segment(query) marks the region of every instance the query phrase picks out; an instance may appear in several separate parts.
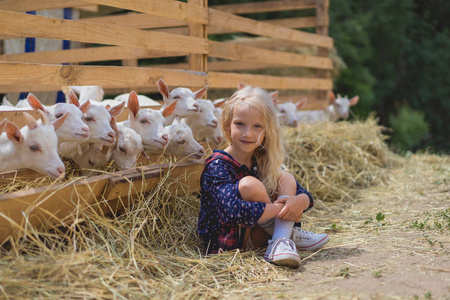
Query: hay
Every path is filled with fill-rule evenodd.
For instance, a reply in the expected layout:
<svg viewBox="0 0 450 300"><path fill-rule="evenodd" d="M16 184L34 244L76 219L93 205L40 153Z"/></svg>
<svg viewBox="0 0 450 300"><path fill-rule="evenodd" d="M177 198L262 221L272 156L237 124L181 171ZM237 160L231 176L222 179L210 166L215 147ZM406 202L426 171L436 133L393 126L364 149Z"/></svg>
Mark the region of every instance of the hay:
<svg viewBox="0 0 450 300"><path fill-rule="evenodd" d="M304 124L296 128L286 128L284 132L287 148L288 158L286 165L295 175L300 184L308 190L318 199L325 201L336 201L355 197L360 189L384 183L389 177L388 168L393 166L399 162L399 158L390 151L385 143L386 137L382 133L382 128L376 122L375 118L370 118L366 121L310 124Z"/></svg>
<svg viewBox="0 0 450 300"><path fill-rule="evenodd" d="M26 233L24 238L11 241L0 249L0 298L47 298L120 299L153 298L214 299L226 296L248 295L252 290L261 297L279 294L279 289L266 283L281 281L285 282L298 271L274 266L264 261L262 257L263 250L244 253L238 250L205 257L204 250L196 233L197 218L199 211L199 200L196 194L191 194L188 187L170 177L169 171L154 190L139 195L138 199L124 211L115 215L102 215L93 207L79 210L73 223L64 227L45 224L42 229L22 228ZM388 178L388 168L392 162L379 127L373 119L365 122L311 125L285 130L290 158L288 164L303 186L307 188L319 199L336 201L348 197L353 197L356 190L375 184L379 184ZM305 260L315 256L310 253L300 253Z"/></svg>

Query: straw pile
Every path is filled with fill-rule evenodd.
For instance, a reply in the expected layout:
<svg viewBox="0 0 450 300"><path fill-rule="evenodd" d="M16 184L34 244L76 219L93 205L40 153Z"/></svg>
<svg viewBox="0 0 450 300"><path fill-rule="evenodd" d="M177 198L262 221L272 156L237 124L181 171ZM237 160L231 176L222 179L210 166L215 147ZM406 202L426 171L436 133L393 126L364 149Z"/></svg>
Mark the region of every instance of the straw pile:
<svg viewBox="0 0 450 300"><path fill-rule="evenodd" d="M388 179L388 169L399 161L388 148L385 143L386 137L382 133L382 127L378 126L374 117L365 121L311 124L304 124L297 128L286 128L284 132L288 155L287 166L295 175L300 184L308 190L318 199L325 201L334 201L352 198L356 197L359 190L375 184L381 184Z"/></svg>
<svg viewBox="0 0 450 300"><path fill-rule="evenodd" d="M0 298L59 298L113 299L160 298L207 299L231 296L238 297L253 290L253 295L275 295L279 292L277 288L265 283L272 281L287 281L294 271L285 268L275 267L262 259L262 251L244 253L237 251L206 257L196 232L197 217L199 212L199 200L196 194L192 194L187 187L169 178L170 171L154 191L141 194L132 207L114 215L106 216L91 208L80 211L72 225L61 227L45 224L43 229L23 228L27 233L23 239L11 241L0 249ZM352 124L345 123L304 126L296 130L287 129L285 133L290 157L288 164L300 180L316 197L326 200L339 200L351 194L351 190L365 187L382 181L388 175L383 169L389 165L388 151L379 128L374 120Z"/></svg>

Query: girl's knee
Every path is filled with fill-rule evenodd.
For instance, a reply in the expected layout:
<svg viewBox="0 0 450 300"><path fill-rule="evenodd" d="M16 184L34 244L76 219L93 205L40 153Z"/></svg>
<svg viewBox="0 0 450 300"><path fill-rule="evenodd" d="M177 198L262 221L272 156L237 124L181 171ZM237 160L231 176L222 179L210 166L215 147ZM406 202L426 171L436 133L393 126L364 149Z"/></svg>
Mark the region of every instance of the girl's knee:
<svg viewBox="0 0 450 300"><path fill-rule="evenodd" d="M254 177L250 176L245 176L247 177L242 178L239 183L239 191L243 199L243 200L250 201L265 202L264 199L268 197L264 186L261 181Z"/></svg>

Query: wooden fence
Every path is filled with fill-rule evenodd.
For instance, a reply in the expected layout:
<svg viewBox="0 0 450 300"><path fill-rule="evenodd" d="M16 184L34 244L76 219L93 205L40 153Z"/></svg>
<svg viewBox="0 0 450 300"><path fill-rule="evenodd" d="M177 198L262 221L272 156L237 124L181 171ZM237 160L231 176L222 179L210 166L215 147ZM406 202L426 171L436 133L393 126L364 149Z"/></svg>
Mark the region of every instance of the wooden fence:
<svg viewBox="0 0 450 300"><path fill-rule="evenodd" d="M208 7L207 0L189 0L185 2L170 0L136 0L132 1L112 0L43 0L39 1L19 0L2 0L0 4L0 38L30 37L76 41L85 44L86 48L54 51L0 55L0 93L58 90L64 85L101 85L109 95L134 90L144 93L155 92L158 78L163 78L170 87L183 86L198 88L208 84L210 92L223 89L231 93L240 81L272 90L279 89L282 100L289 90L289 97L296 98L308 95L308 109L324 108L327 104L327 91L332 89L332 82L328 74L333 66L327 52L333 47L333 41L328 35L328 10L329 0L292 0L270 1ZM110 9L114 14L71 20L43 17L22 13L26 11L68 7ZM282 10L312 11L313 16L260 21L240 16L242 14L284 11ZM296 67L306 70L306 76L279 76L255 74L258 69ZM254 38L232 39L219 43L210 37L224 34L246 34ZM186 62L171 64L155 64L150 61L163 57L186 57ZM303 47L314 49L307 54L301 54L279 48ZM123 65L107 66L98 64L107 61L121 61ZM316 33L299 30L308 28ZM144 60L152 65L142 65Z"/></svg>

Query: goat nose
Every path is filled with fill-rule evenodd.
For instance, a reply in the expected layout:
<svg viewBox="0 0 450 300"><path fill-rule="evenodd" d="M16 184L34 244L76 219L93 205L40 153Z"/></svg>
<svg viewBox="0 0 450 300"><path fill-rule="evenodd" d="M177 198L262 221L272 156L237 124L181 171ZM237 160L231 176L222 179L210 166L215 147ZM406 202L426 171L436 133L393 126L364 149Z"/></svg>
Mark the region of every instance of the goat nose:
<svg viewBox="0 0 450 300"><path fill-rule="evenodd" d="M65 167L63 166L61 166L57 168L57 170L59 173L61 175L65 173Z"/></svg>
<svg viewBox="0 0 450 300"><path fill-rule="evenodd" d="M293 122L293 126L295 127L299 124L298 123L295 119Z"/></svg>
<svg viewBox="0 0 450 300"><path fill-rule="evenodd" d="M205 154L205 152L204 148L201 148L199 151L200 153Z"/></svg>
<svg viewBox="0 0 450 300"><path fill-rule="evenodd" d="M83 126L81 130L87 133L90 133L89 127L85 126L84 127Z"/></svg>
<svg viewBox="0 0 450 300"><path fill-rule="evenodd" d="M167 134L163 134L162 137L162 139L166 140L167 142L168 140L168 135Z"/></svg>
<svg viewBox="0 0 450 300"><path fill-rule="evenodd" d="M114 139L115 137L115 132L111 131L108 133L108 136Z"/></svg>

